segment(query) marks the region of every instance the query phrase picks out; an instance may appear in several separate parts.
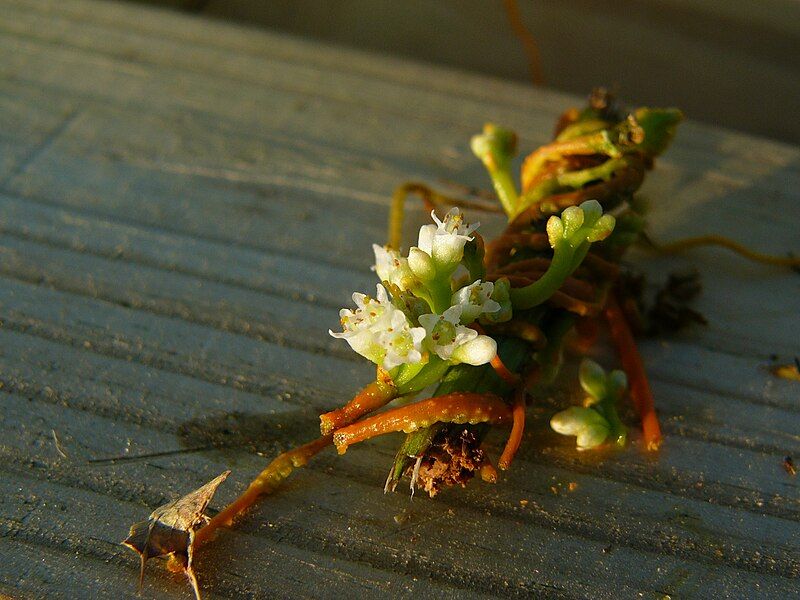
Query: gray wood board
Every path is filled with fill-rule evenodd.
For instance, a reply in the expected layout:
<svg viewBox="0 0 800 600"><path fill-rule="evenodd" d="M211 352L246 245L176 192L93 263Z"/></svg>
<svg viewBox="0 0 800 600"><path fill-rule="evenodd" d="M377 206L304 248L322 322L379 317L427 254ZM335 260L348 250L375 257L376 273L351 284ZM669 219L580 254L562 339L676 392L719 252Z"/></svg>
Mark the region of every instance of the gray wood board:
<svg viewBox="0 0 800 600"><path fill-rule="evenodd" d="M211 506L231 500L275 453L314 435L317 413L342 402L370 377L370 368L326 335L352 291L372 288L369 243L383 241L390 191L407 178L487 186L481 166L470 155L466 140L490 118L518 129L525 150L545 141L558 113L577 99L519 85L339 49L126 4L0 0L0 470L0 590L15 597L135 597L138 562L118 541L156 506L203 483L228 467L235 470ZM548 414L570 400L566 390L537 402L519 459L496 487L477 482L431 500L381 493L397 437L363 445L341 458L325 454L200 554L198 567L206 597L475 596L612 597L796 597L800 565L800 499L797 482L780 467L784 454L800 454L799 385L772 377L766 368L775 352L788 361L799 349L800 282L794 274L744 264L722 252L706 251L676 259L632 258L655 279L689 263L699 266L706 286L699 307L711 320L708 327L642 346L668 440L656 461L633 448L617 455L581 456L545 427ZM715 230L772 252L796 249L800 149L690 122L644 186L652 203L653 233L666 238ZM143 596L190 597L184 582L151 566ZM412 206L408 233L425 216ZM489 232L499 224L489 215L479 215ZM57 454L53 430L67 456Z"/></svg>

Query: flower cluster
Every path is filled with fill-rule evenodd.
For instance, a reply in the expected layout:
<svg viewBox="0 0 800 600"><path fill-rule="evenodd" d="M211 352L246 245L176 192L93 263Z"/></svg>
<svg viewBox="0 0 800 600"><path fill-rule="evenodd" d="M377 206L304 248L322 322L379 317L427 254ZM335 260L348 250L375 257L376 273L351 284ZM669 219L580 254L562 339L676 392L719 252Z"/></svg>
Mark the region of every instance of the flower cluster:
<svg viewBox="0 0 800 600"><path fill-rule="evenodd" d="M482 280L466 265L465 254L474 256L481 248L472 235L479 224L467 224L459 208L452 208L442 220L432 213L433 223L421 227L417 243L406 256L391 248L374 245L375 263L373 269L381 280L375 298L358 293L352 295L357 309L341 309L340 316L343 332L329 332L333 337L345 339L356 352L389 371L403 365L423 365L436 359L452 364L482 365L492 360L497 352L496 341L468 326L481 318L494 322L510 318L510 306L507 289Z"/></svg>

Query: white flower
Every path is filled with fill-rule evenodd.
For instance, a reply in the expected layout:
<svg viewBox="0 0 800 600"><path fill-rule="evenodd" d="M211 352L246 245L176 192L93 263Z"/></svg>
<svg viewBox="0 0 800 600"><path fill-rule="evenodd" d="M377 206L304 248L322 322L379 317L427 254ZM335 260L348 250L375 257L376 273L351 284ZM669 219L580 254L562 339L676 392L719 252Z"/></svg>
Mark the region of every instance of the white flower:
<svg viewBox="0 0 800 600"><path fill-rule="evenodd" d="M456 363L465 363L475 365L480 365L489 362L496 354L496 342L488 336L480 335L474 330L460 324L462 306L456 305L449 308L442 315L430 314L420 316L419 321L427 333L426 341L429 348L441 358Z"/></svg>
<svg viewBox="0 0 800 600"><path fill-rule="evenodd" d="M466 224L460 210L455 206L445 216L444 220L439 220L434 211L430 213L436 224L423 225L420 229L417 247L432 257L435 263L439 265L455 268L462 258L464 245L473 239L470 235L480 224Z"/></svg>
<svg viewBox="0 0 800 600"><path fill-rule="evenodd" d="M373 249L375 256L375 264L372 268L377 274L381 281L389 281L404 290L408 288L408 284L414 279L414 274L409 267L408 260L400 255L396 250L386 247L373 244Z"/></svg>
<svg viewBox="0 0 800 600"><path fill-rule="evenodd" d="M382 365L384 369L389 370L402 364L416 364L422 360L422 343L426 336L426 330L420 326L412 328L403 312L395 309L390 325L378 333L378 343L384 351Z"/></svg>
<svg viewBox="0 0 800 600"><path fill-rule="evenodd" d="M461 321L464 325L472 322L484 313L492 314L500 310L500 304L491 298L495 285L491 282L482 282L478 280L471 284L462 288L455 293L452 297L451 304L462 306Z"/></svg>
<svg viewBox="0 0 800 600"><path fill-rule="evenodd" d="M404 313L392 305L383 286L378 283L376 299L360 293L354 293L352 297L357 310L343 309L339 312L343 333L328 331L334 338L345 339L354 351L387 370L404 363L415 364L422 360L422 343L425 337L425 330L421 327L412 328Z"/></svg>

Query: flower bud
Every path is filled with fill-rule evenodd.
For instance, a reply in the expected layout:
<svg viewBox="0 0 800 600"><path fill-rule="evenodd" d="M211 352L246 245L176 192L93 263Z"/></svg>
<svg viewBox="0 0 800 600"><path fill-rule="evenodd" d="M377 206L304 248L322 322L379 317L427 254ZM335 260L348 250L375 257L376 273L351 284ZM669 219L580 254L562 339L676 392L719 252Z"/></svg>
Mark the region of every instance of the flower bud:
<svg viewBox="0 0 800 600"><path fill-rule="evenodd" d="M628 386L627 376L622 370L613 370L607 377L607 384L608 393L615 398L620 398L625 392Z"/></svg>
<svg viewBox="0 0 800 600"><path fill-rule="evenodd" d="M511 131L487 122L484 126L483 133L472 137L470 145L474 154L488 167L490 171L503 166L516 154L517 136Z"/></svg>
<svg viewBox="0 0 800 600"><path fill-rule="evenodd" d="M616 221L613 215L603 214L591 228L586 237L589 242L594 242L601 241L609 236L614 229Z"/></svg>
<svg viewBox="0 0 800 600"><path fill-rule="evenodd" d="M584 359L581 363L579 369L579 382L584 391L595 399L601 399L605 397L607 393L606 382L606 372L599 364L592 360L588 359Z"/></svg>
<svg viewBox="0 0 800 600"><path fill-rule="evenodd" d="M458 347L453 353L452 358L459 362L477 366L489 363L497 355L497 342L492 338L485 335L478 335L476 338Z"/></svg>
<svg viewBox="0 0 800 600"><path fill-rule="evenodd" d="M570 206L563 211L561 218L563 225L563 238L571 238L580 228L584 224L585 216L582 207L574 206Z"/></svg>
<svg viewBox="0 0 800 600"><path fill-rule="evenodd" d="M436 276L436 268L430 255L417 247L412 247L409 252L408 260L408 264L412 272L423 282L431 282Z"/></svg>
<svg viewBox="0 0 800 600"><path fill-rule="evenodd" d="M586 450L602 444L608 436L610 427L606 419L595 410L591 408L573 406L558 413L551 418L550 424L552 429L560 434L577 436L577 446L579 450Z"/></svg>
<svg viewBox="0 0 800 600"><path fill-rule="evenodd" d="M547 220L546 229L550 246L554 249L558 242L564 238L564 226L562 220L558 216L554 215Z"/></svg>

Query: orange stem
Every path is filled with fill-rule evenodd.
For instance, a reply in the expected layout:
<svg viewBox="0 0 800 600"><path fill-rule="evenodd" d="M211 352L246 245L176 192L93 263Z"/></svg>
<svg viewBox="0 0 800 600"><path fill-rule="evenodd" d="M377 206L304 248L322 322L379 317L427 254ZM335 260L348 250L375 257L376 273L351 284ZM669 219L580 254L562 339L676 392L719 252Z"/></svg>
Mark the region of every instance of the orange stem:
<svg viewBox="0 0 800 600"><path fill-rule="evenodd" d="M511 386L516 386L519 382L520 379L518 375L512 372L507 368L498 354L496 354L490 362L490 366L494 369L498 376ZM480 334L485 335L485 331L479 323L475 322L470 325L471 328L475 330Z"/></svg>
<svg viewBox="0 0 800 600"><path fill-rule="evenodd" d="M320 427L322 435L326 435L357 420L362 416L382 407L397 396L397 391L392 380L385 371L379 369L377 380L365 387L349 402L342 408L320 415Z"/></svg>
<svg viewBox="0 0 800 600"><path fill-rule="evenodd" d="M539 48L535 38L524 23L516 0L504 0L504 5L509 23L515 35L519 38L523 45L528 63L529 71L531 79L534 85L539 86L545 85L545 79L542 68Z"/></svg>
<svg viewBox="0 0 800 600"><path fill-rule="evenodd" d="M498 467L503 470L508 469L521 444L525 425L525 386L519 386L516 391L514 404L512 410L512 416L513 420L511 432L501 456L498 462Z"/></svg>
<svg viewBox="0 0 800 600"><path fill-rule="evenodd" d="M209 539L212 533L220 527L229 527L235 519L255 503L260 496L272 493L291 473L295 468L302 467L314 456L330 444L332 440L332 435L327 435L281 454L268 464L241 495L211 519L207 525L197 531L194 538L194 545L198 546Z"/></svg>
<svg viewBox="0 0 800 600"><path fill-rule="evenodd" d="M661 444L662 436L652 394L642 360L626 319L615 297L610 293L605 313L610 329L612 338L616 347L629 381L631 397L641 419L643 432L643 441L646 449L652 451L657 450Z"/></svg>
<svg viewBox="0 0 800 600"><path fill-rule="evenodd" d="M500 397L490 393L456 392L427 399L373 416L338 430L334 433L333 440L339 454L344 454L350 445L387 433L399 431L410 433L438 422L468 423L475 424L483 422L502 423L511 419L511 411L507 404Z"/></svg>
<svg viewBox="0 0 800 600"><path fill-rule="evenodd" d="M490 361L490 364L500 378L510 385L513 386L517 385L520 379L518 375L512 372L506 367L498 354L496 354L494 358Z"/></svg>
<svg viewBox="0 0 800 600"><path fill-rule="evenodd" d="M575 329L577 336L573 343L573 347L578 354L582 355L587 354L597 340L599 329L597 320L589 317L583 317L576 320Z"/></svg>

